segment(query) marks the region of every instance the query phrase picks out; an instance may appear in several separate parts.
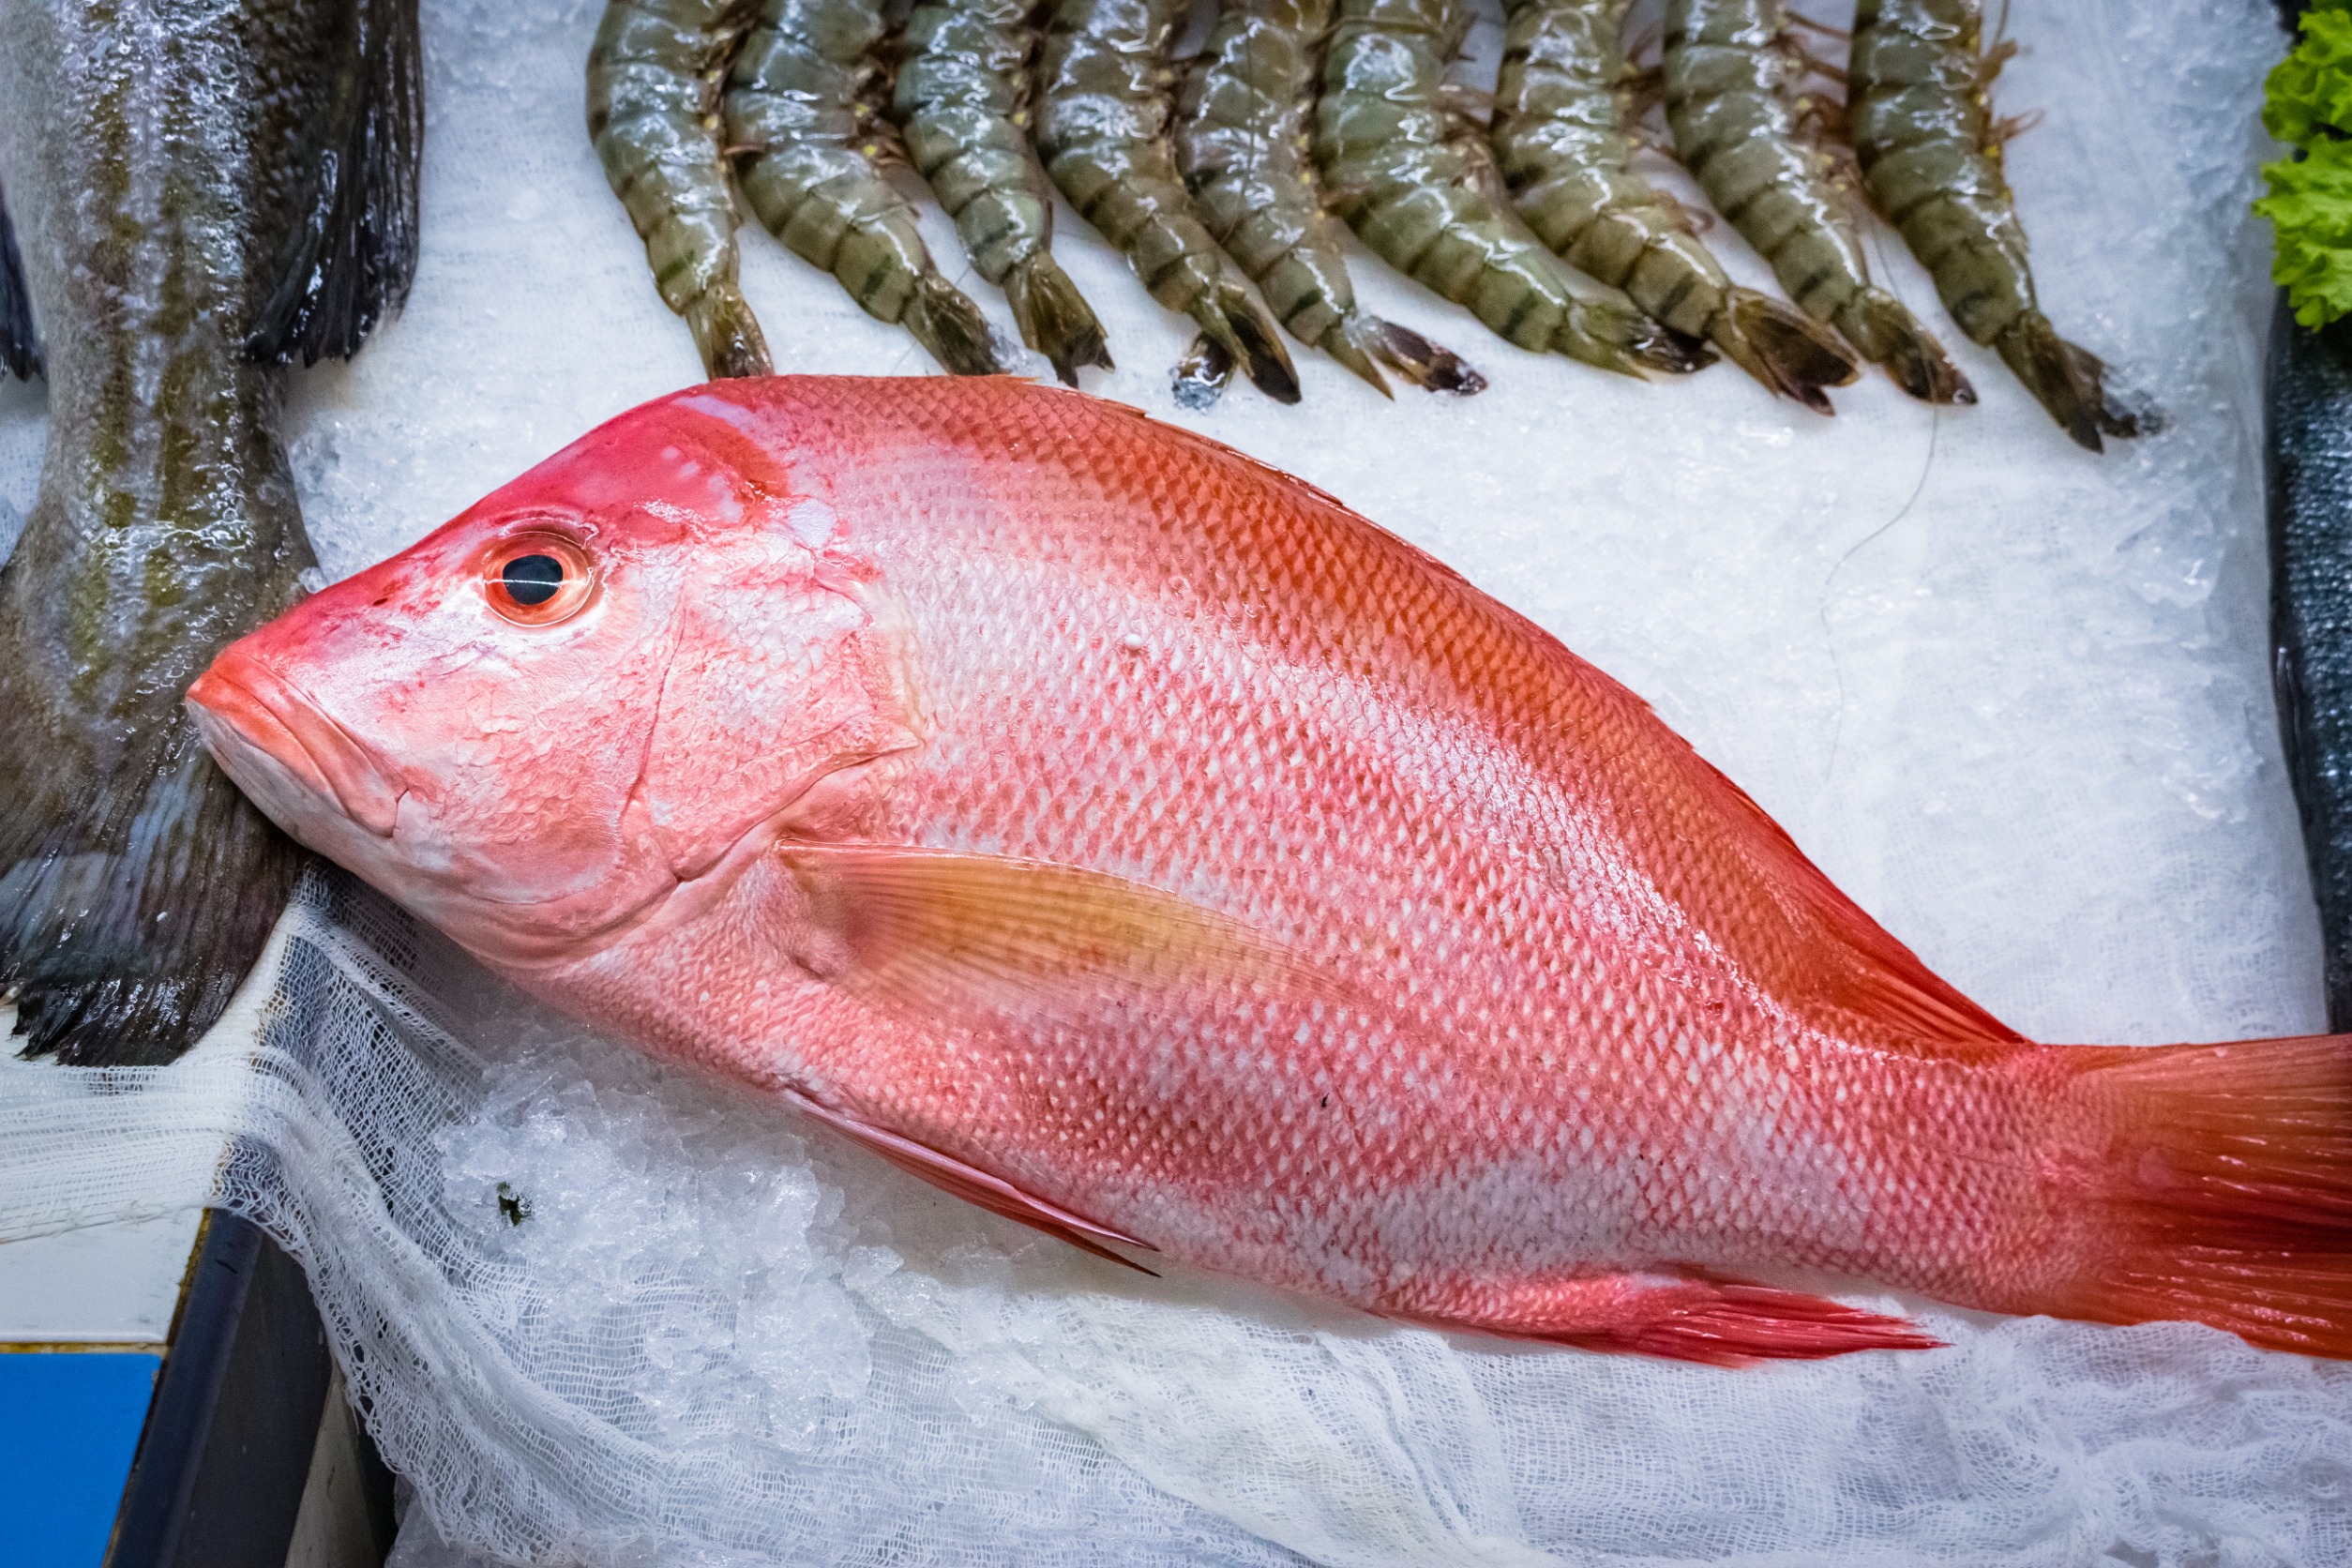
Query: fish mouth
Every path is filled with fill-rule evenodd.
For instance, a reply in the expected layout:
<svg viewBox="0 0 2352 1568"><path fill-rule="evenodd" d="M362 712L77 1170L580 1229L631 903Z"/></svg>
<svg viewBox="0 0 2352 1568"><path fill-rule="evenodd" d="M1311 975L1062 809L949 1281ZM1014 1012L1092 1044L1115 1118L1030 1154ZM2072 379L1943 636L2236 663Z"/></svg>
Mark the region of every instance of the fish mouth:
<svg viewBox="0 0 2352 1568"><path fill-rule="evenodd" d="M249 792L272 793L256 775L256 761L289 776L310 793L335 801L346 818L380 838L392 836L400 795L367 751L303 693L258 659L232 646L190 686L186 699L205 743L224 769Z"/></svg>

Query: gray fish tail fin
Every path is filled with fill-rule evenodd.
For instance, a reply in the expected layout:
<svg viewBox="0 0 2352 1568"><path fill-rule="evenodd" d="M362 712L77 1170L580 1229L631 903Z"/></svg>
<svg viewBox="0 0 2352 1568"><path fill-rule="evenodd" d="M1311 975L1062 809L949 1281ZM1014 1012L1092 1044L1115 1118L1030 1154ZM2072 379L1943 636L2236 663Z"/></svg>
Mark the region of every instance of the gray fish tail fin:
<svg viewBox="0 0 2352 1568"><path fill-rule="evenodd" d="M1010 267L1003 288L1023 342L1048 358L1063 384L1078 387L1077 369L1083 365L1113 369L1104 328L1073 282L1047 250L1042 249Z"/></svg>
<svg viewBox="0 0 2352 1568"><path fill-rule="evenodd" d="M357 0L351 8L351 48L358 61L315 148L317 187L295 218L275 289L263 304L246 342L255 362L313 364L324 357L351 358L377 322L404 304L414 276L418 244L418 165L423 126L421 64L416 0Z"/></svg>
<svg viewBox="0 0 2352 1568"><path fill-rule="evenodd" d="M2059 338L2048 318L2037 310L2021 314L1994 341L1993 346L2013 371L2077 445L2095 453L2103 450L2102 435L2130 439L2161 428L2161 416L2153 410L2108 386L2106 366L2090 353Z"/></svg>
<svg viewBox="0 0 2352 1568"><path fill-rule="evenodd" d="M1780 301L1755 290L1735 287L1727 291L1726 307L1711 324L1710 339L1735 363L1776 394L1786 396L1824 415L1835 413L1824 388L1850 384L1860 374L1854 357L1825 326Z"/></svg>
<svg viewBox="0 0 2352 1568"><path fill-rule="evenodd" d="M993 331L978 307L936 270L925 271L902 319L904 325L943 369L956 375L988 375L1003 373L1005 368L998 356Z"/></svg>
<svg viewBox="0 0 2352 1568"><path fill-rule="evenodd" d="M1937 404L1973 404L1977 399L1972 387L1939 342L1895 297L1876 287L1864 290L1839 314L1835 324L1866 361L1884 366L1897 384L1912 398Z"/></svg>
<svg viewBox="0 0 2352 1568"><path fill-rule="evenodd" d="M1454 353L1396 324L1360 313L1349 320L1346 329L1355 342L1410 384L1425 390L1462 396L1475 395L1487 385L1483 375Z"/></svg>
<svg viewBox="0 0 2352 1568"><path fill-rule="evenodd" d="M88 780L38 723L13 722L0 735L0 778L11 797L0 846L0 995L14 999L20 1054L84 1066L158 1064L176 1059L216 1021L259 955L292 891L303 854L246 800L214 764L183 717L156 753L98 781Z"/></svg>
<svg viewBox="0 0 2352 1568"><path fill-rule="evenodd" d="M42 360L33 321L23 266L6 204L5 192L0 192L0 368L27 382L42 372Z"/></svg>
<svg viewBox="0 0 2352 1568"><path fill-rule="evenodd" d="M772 375L771 355L755 315L734 279L723 279L715 280L688 303L683 314L711 380Z"/></svg>

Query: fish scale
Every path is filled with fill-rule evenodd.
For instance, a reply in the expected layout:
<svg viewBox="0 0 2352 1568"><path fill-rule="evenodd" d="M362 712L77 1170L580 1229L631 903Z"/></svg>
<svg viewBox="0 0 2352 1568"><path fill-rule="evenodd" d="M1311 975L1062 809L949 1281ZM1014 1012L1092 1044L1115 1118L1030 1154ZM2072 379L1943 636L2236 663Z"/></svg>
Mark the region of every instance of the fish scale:
<svg viewBox="0 0 2352 1568"><path fill-rule="evenodd" d="M2344 1354L2352 1262L2352 1078L2341 1038L2133 1050L2028 1044L1955 992L1827 882L1784 833L1621 686L1428 557L1294 479L1116 405L1005 381L785 378L716 383L625 415L389 562L332 587L226 653L190 695L214 753L266 811L444 927L517 984L626 1039L772 1094L958 1194L1098 1252L1222 1270L1422 1322L1721 1363L1928 1344L1912 1325L1806 1293L1839 1281L1907 1289L1997 1311L2204 1318L2264 1344ZM500 593L501 570L534 551L557 551L577 590L544 625Z"/></svg>

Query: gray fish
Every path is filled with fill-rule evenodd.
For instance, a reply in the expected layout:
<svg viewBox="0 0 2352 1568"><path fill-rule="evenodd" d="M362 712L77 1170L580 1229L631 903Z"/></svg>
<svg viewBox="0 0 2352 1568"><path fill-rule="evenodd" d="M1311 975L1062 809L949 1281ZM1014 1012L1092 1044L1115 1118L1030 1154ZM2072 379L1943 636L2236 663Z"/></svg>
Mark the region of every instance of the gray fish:
<svg viewBox="0 0 2352 1568"><path fill-rule="evenodd" d="M181 710L181 692L224 644L290 605L311 558L278 426L287 364L353 354L374 322L403 300L415 265L421 106L415 0L0 0L0 191L16 244L0 247L0 364L49 377L49 434L38 492L0 583L0 994L13 995L24 1053L91 1064L170 1061L216 1018L261 948L298 871L298 852L216 771Z"/></svg>
<svg viewBox="0 0 2352 1568"><path fill-rule="evenodd" d="M2299 326L2282 294L2272 328L2268 380L2269 444L2269 502L2272 576L2273 676L2285 760L2299 808L2323 941L2325 994L2330 1030L2352 1030L2352 320L2314 332Z"/></svg>

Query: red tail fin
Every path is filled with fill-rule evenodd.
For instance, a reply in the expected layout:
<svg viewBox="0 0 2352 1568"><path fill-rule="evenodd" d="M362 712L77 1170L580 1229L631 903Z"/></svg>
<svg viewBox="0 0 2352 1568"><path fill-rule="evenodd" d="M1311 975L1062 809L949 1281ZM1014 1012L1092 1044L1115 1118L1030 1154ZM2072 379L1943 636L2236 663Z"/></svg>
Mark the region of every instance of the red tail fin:
<svg viewBox="0 0 2352 1568"><path fill-rule="evenodd" d="M2352 1036L2316 1036L2209 1046L2085 1049L2087 1063L2073 1091L2112 1133L2103 1168L2088 1183L2089 1231L2100 1240L2080 1276L2038 1309L2112 1323L2191 1319L2233 1332L2257 1346L2352 1360Z"/></svg>

